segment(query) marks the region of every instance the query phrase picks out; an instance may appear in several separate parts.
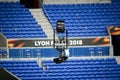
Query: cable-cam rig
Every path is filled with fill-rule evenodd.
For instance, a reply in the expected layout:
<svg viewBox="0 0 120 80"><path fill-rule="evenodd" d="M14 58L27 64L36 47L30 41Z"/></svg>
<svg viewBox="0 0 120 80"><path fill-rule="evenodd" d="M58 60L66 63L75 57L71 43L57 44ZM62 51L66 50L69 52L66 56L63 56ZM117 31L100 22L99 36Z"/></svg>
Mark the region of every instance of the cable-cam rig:
<svg viewBox="0 0 120 80"><path fill-rule="evenodd" d="M59 53L59 57L58 58L54 58L53 60L56 64L61 63L67 60L68 56L64 55L63 56L63 51L67 49L68 49L68 32L66 28L65 30L65 26L64 21L60 20L57 21L56 29L54 29L54 33L53 37L54 39L53 40L54 44L53 42L54 45L53 46ZM56 39L55 35L56 37L56 33L58 35L58 39Z"/></svg>

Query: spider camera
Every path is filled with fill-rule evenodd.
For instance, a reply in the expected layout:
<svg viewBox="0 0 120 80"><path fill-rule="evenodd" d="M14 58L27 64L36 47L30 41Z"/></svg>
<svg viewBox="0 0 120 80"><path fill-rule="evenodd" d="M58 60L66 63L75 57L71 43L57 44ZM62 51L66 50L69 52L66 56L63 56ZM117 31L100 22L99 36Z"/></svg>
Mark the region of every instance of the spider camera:
<svg viewBox="0 0 120 80"><path fill-rule="evenodd" d="M59 57L58 58L54 58L53 60L56 64L61 63L67 60L68 57L63 55L62 52L63 51L68 48L68 33L66 29L65 28L65 22L62 20L58 20L56 24L56 29L54 29L54 48L58 50L59 52ZM57 41L55 38L55 33L58 34L67 34L63 37L62 35L62 37L58 35L58 37L59 37Z"/></svg>

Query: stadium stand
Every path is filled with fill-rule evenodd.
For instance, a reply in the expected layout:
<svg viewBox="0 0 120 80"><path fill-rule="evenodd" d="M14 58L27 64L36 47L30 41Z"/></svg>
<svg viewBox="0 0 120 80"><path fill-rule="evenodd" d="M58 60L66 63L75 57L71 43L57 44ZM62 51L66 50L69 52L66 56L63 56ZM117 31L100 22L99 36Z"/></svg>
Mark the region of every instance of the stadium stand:
<svg viewBox="0 0 120 80"><path fill-rule="evenodd" d="M64 20L66 24L66 28L68 29L68 36L71 37L84 37L101 36L105 36L109 35L107 33L107 27L111 25L120 25L119 21L120 21L119 15L120 6L116 4L109 3L105 3L97 4L93 3L95 4L44 4L43 7L44 11L46 15L55 29L57 20Z"/></svg>
<svg viewBox="0 0 120 80"><path fill-rule="evenodd" d="M40 74L44 71L42 71L42 67L39 67L39 66L36 61L37 60L4 60L2 61L1 59L0 63L0 67L3 67L17 76L21 78L21 80L39 80L36 78L42 75ZM40 80L40 78L38 79Z"/></svg>
<svg viewBox="0 0 120 80"><path fill-rule="evenodd" d="M0 51L0 55L4 55L9 54L8 59L4 58L3 59L0 57L0 67L7 69L9 71L18 77L22 80L120 80L120 65L117 61L115 57L111 57L110 54L110 46L103 45L103 46L99 45L79 46L75 46L69 47L70 53L70 58L66 61L60 64L56 64L54 63L52 58L57 57L58 57L58 52L54 48L48 47L25 47L27 46L20 47L16 47L17 44L12 44L16 46L11 47L6 50L2 49ZM108 36L107 31L107 26L112 25L120 25L120 11L119 0L113 0L112 3L104 3L96 4L98 3L90 4L47 4L43 5L43 8L46 15L53 26L55 29L57 20L65 20L66 28L67 28L69 33L69 37L96 37L94 38L101 36L101 37ZM45 33L41 27L36 21L31 14L28 8L24 8L26 7L18 2L0 2L0 29L3 34L9 39L20 38L20 39L35 38L48 38Z"/></svg>
<svg viewBox="0 0 120 80"><path fill-rule="evenodd" d="M120 78L120 74L119 69L120 71L120 65L117 64L115 59L113 58L108 58L104 59L103 58L99 59L77 59L69 60L65 63L59 64L57 65L51 61L44 61L44 62L48 67L50 72L47 72L46 76L47 74L50 80L51 79L56 79L75 80L73 79L78 80L103 80L101 79L106 80L119 80Z"/></svg>
<svg viewBox="0 0 120 80"><path fill-rule="evenodd" d="M45 33L42 29L40 25L38 25L38 24L31 14L28 8L27 7L26 9L24 5L20 5L20 2L0 2L0 29L3 34L8 38L45 38L47 37Z"/></svg>
<svg viewBox="0 0 120 80"><path fill-rule="evenodd" d="M47 66L47 70L45 70L40 66L38 64L36 60L1 60L0 62L0 66L3 67L14 74L18 77L22 79L23 80L119 80L120 78L120 65L118 64L117 63L115 58L99 58L83 59L79 59L73 58L75 59L69 59L67 62L59 64L56 65L53 61L49 60L43 60L43 63Z"/></svg>

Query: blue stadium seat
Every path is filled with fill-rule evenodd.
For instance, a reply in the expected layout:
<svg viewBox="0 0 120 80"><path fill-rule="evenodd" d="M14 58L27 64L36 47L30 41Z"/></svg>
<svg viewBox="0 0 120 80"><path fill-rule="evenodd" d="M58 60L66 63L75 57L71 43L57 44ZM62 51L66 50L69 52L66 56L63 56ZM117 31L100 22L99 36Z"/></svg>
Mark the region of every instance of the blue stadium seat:
<svg viewBox="0 0 120 80"><path fill-rule="evenodd" d="M26 7L24 5L20 5L20 3L18 2L6 2L4 3L0 2L0 4L3 6L0 6L1 9L0 10L1 11L0 15L2 16L0 20L2 23L0 23L0 27L2 24L2 33L8 38L45 38L47 37L41 28L41 26L38 26L38 24L33 17L28 8L24 8ZM21 31L26 33L25 34L29 33L33 30L31 30L29 26L31 26L32 29L35 25L36 27L33 31L34 33L31 33L31 35L27 36L29 35L24 36L21 32L21 35L19 32L20 31L23 30ZM19 34L19 35L15 33L17 32L17 31L13 31L11 34L11 31L7 31L12 28L8 26L8 25L12 25L12 27L14 30L16 29L16 27L20 26L19 30L18 32ZM37 34L33 34L36 33L38 33L34 31L38 31L38 29L41 34L42 32L42 36L38 36ZM24 30L24 26L28 27L28 30L26 30L28 31ZM4 26L6 27L3 27ZM36 36L33 36L34 35Z"/></svg>
<svg viewBox="0 0 120 80"><path fill-rule="evenodd" d="M116 9L118 8L113 8L116 5L108 3L107 3L104 3L100 4L73 4L75 5L71 4L67 4L61 5L62 4L57 4L47 5L49 4L43 5L43 9L44 9L46 15L52 24L54 28L56 27L55 22L60 19L65 20L67 26L65 27L70 28L71 28L70 31L68 28L69 33L69 37L81 37L85 36L83 37L98 36L104 36L108 35L106 29L108 25L112 25L119 24L120 19L115 20L113 20L117 18L116 17L111 15L114 13L114 14L119 15L116 11L116 13L113 12L118 10ZM75 33L77 31L78 33L77 35L71 33L72 28L81 28L84 27L84 26L88 28L90 27L88 26L94 26L94 28L90 30L91 29L87 29L78 30L80 31L74 30ZM86 31L87 33L82 32L82 31ZM79 32L82 33L79 36ZM111 7L114 9L109 8ZM63 5L64 7L64 8L62 7ZM91 32L93 33L88 33ZM71 24L73 25L70 25Z"/></svg>
<svg viewBox="0 0 120 80"><path fill-rule="evenodd" d="M102 58L98 59L83 59L85 60L80 59L76 60L78 59L74 60L69 60L65 63L60 64L60 66L58 63L58 66L56 65L51 61L44 61L45 64L48 65L51 72L52 73L48 73L49 76L52 76L47 78L51 79L55 78L53 77L55 76L59 78L59 79L63 79L64 78L66 80L68 80L68 78L71 79L80 80L78 79L93 80L91 79L99 80L103 79L104 80L109 79L111 80L113 77L119 80L119 73L120 75L119 71L120 67L119 68L115 68L120 65L116 64L115 63L113 67L113 65L108 65L106 62L106 60L111 61L115 61L115 58L107 58L105 59ZM80 62L82 62L82 65L80 65ZM90 63L91 61L92 63L92 64ZM62 76L60 77L57 76ZM103 63L104 61L104 65ZM108 66L105 66L106 65ZM113 74L115 75L112 75Z"/></svg>

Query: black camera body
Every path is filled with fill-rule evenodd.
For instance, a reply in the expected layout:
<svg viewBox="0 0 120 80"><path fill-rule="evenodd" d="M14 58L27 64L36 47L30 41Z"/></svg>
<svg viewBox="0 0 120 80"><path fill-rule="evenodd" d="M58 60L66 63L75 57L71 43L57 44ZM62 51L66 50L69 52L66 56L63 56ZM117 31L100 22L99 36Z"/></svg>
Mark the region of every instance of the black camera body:
<svg viewBox="0 0 120 80"><path fill-rule="evenodd" d="M58 20L60 21L57 21L56 29L57 33L64 33L65 31L65 26L64 21Z"/></svg>
<svg viewBox="0 0 120 80"><path fill-rule="evenodd" d="M61 56L63 57L55 58L52 60L57 64L61 63L67 60L68 57L66 56Z"/></svg>

